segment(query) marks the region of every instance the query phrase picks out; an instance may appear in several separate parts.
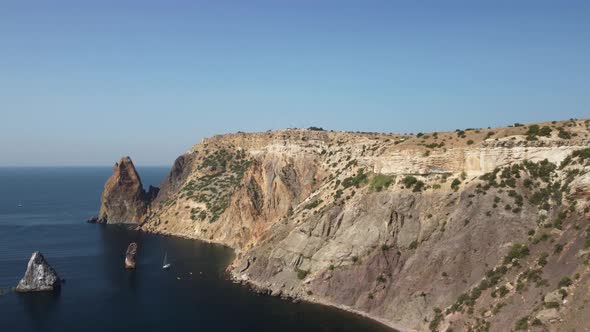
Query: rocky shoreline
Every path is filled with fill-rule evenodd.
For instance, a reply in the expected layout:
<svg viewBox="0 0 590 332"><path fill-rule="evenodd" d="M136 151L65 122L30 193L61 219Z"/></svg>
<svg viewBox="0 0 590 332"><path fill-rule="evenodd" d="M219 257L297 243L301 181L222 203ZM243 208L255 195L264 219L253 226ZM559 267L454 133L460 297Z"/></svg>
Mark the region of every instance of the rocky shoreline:
<svg viewBox="0 0 590 332"><path fill-rule="evenodd" d="M323 305L334 308L372 320L392 329L392 332L413 332L417 330L404 330L404 328L394 323L355 309L350 307L324 300L323 299L305 294L301 294L287 290L279 291L273 291L268 287L249 279L245 279L237 275L231 271L228 271L230 281L248 288L253 292L260 295L278 297L286 301L290 301L294 303L298 303L305 302Z"/></svg>
<svg viewBox="0 0 590 332"><path fill-rule="evenodd" d="M392 332L414 331L416 330L406 330L402 327L394 323L344 305L339 304L327 301L317 297L286 291L278 293L273 291L268 287L249 279L244 279L237 275L230 264L226 270L226 276L228 280L234 283L239 284L249 289L254 293L261 295L279 297L286 301L290 301L294 303L304 302L313 303L335 308L350 313L372 320L392 329ZM236 253L236 249L222 243L200 238L195 236L191 236L187 234L179 234L171 232L166 232L147 230L138 227L136 230L161 236L168 236L191 240L194 240L210 244L219 245L231 249Z"/></svg>

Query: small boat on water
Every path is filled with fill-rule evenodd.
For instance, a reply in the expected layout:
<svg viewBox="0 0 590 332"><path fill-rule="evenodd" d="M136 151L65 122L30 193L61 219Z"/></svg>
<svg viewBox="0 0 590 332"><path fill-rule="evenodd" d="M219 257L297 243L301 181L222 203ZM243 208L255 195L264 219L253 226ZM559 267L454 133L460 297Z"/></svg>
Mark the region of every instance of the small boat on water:
<svg viewBox="0 0 590 332"><path fill-rule="evenodd" d="M162 269L166 270L170 269L171 265L172 264L168 263L167 258L167 253L166 251L164 258Z"/></svg>

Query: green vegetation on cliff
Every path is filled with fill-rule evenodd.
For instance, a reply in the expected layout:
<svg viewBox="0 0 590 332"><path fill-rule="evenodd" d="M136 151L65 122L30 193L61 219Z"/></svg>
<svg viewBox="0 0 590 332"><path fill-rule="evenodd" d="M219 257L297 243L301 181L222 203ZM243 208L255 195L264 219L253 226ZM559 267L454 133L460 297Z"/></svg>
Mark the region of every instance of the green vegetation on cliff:
<svg viewBox="0 0 590 332"><path fill-rule="evenodd" d="M191 211L191 219L196 220L204 220L209 219L209 222L215 222L228 207L233 193L241 181L245 172L251 164L252 161L247 159L244 150L229 151L225 149L220 149L209 155L204 158L199 166L199 170L206 174L190 181L182 188L181 195L189 198L197 202L205 204L206 210L195 210Z"/></svg>

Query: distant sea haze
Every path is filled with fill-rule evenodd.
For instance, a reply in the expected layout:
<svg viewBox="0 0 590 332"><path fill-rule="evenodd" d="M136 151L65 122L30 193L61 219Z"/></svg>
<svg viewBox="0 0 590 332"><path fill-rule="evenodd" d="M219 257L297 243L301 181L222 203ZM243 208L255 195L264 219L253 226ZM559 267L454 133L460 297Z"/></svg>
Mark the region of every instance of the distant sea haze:
<svg viewBox="0 0 590 332"><path fill-rule="evenodd" d="M3 331L168 331L326 331L392 331L375 322L335 309L314 304L296 304L271 297L257 295L243 286L232 283L224 277L225 268L232 259L233 251L225 247L189 240L148 234L119 227L87 224L85 220L98 211L103 184L111 173L112 167L78 167L22 168L0 168L0 288L6 293L0 296L1 327ZM31 253L39 249L66 282L59 293L16 294L10 291L22 277ZM159 184L168 172L168 167L138 168L145 187ZM123 267L125 249L132 240L139 244L138 264L136 271L126 271ZM161 270L165 251L172 265L171 271Z"/></svg>

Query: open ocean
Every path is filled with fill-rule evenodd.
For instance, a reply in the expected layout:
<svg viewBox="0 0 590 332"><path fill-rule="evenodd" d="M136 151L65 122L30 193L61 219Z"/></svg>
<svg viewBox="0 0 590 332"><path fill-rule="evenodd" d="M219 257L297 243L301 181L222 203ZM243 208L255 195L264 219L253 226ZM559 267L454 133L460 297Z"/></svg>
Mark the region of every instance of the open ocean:
<svg viewBox="0 0 590 332"><path fill-rule="evenodd" d="M196 241L148 234L115 226L87 224L85 219L97 214L103 185L112 172L111 167L82 167L36 168L0 168L0 288L4 294L0 296L0 330L9 332L20 331L230 331L392 331L379 324L352 314L328 307L306 303L295 304L272 297L258 295L241 286L226 280L223 273L233 254L231 249ZM58 293L42 293L18 294L10 291L22 277L31 254L36 250L40 251L66 282ZM150 167L138 169L145 187L158 184L166 175L168 168ZM135 271L124 271L123 261L126 248L131 241L139 242L138 265ZM161 269L163 256L166 251L173 266L168 272Z"/></svg>

